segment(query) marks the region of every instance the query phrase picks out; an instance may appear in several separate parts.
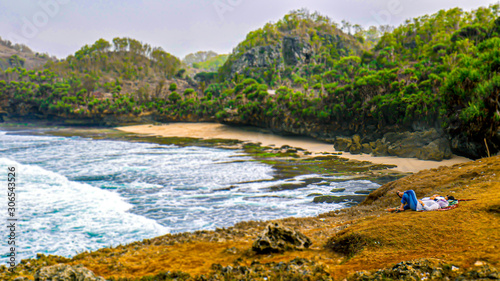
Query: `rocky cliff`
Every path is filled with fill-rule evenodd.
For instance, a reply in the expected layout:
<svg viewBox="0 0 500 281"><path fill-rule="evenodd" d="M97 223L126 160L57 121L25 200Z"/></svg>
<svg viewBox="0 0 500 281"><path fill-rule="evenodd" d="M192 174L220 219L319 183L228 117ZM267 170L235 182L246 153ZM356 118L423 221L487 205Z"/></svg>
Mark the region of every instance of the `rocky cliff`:
<svg viewBox="0 0 500 281"><path fill-rule="evenodd" d="M231 75L242 72L250 68L268 68L272 67L283 68L286 66L295 66L303 62L308 63L310 61L313 51L310 44L303 40L297 37L284 37L281 43L267 46L260 46L253 48L237 57L236 61L231 66Z"/></svg>
<svg viewBox="0 0 500 281"><path fill-rule="evenodd" d="M228 77L232 77L236 73L243 73L246 71L257 68L268 68L283 69L286 67L294 67L309 64L315 55L318 55L311 44L311 39L309 35L305 37L295 36L284 36L280 41L275 44L254 47L242 53L232 55L228 60L225 67L229 67L231 71ZM322 43L318 44L331 46L340 51L340 55L346 55L351 52L358 52L361 48L358 43L346 35L342 36L323 33L317 33L313 35Z"/></svg>

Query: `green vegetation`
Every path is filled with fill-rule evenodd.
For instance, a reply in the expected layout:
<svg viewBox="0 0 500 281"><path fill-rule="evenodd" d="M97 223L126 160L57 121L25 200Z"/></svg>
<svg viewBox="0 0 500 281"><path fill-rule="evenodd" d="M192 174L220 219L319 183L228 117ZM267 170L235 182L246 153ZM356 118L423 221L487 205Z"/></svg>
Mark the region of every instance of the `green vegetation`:
<svg viewBox="0 0 500 281"><path fill-rule="evenodd" d="M182 62L185 66L194 68L195 69L204 71L209 72L216 72L228 59L229 55L220 55L212 51L205 52L200 50L199 52L190 54L185 57Z"/></svg>
<svg viewBox="0 0 500 281"><path fill-rule="evenodd" d="M194 68L203 70L208 71L217 71L220 67L224 65L224 64L227 60L229 56L230 55L217 55L217 56L210 59L204 62L196 63L192 64Z"/></svg>
<svg viewBox="0 0 500 281"><path fill-rule="evenodd" d="M304 74L319 74L325 72L329 67L333 66L336 60L341 57L354 54L359 54L364 48L358 40L354 37L343 33L330 18L302 9L290 13L276 23L268 23L262 28L249 33L244 41L236 47L226 63L219 69L220 79L227 79L232 77L234 64L247 52L258 47L273 46L282 46L284 38L296 38L300 40L299 47L309 47L313 53L312 57L308 59L311 64L303 68ZM253 68L245 68L242 73L245 77L250 77L254 78L260 82L268 84L271 86L280 85L284 85L286 79L293 80L291 75L299 70L286 63L286 53L281 58L271 57L269 62L270 66L259 69ZM259 52L265 51L261 48Z"/></svg>
<svg viewBox="0 0 500 281"><path fill-rule="evenodd" d="M23 58L13 56L9 59L10 69L0 73L0 98L11 116L32 116L70 118L101 118L105 115L130 115L151 114L160 121L209 120L266 127L277 131L311 133L300 128L317 128L321 130L368 134L375 138L384 132L411 130L415 124L430 128L442 126L452 140L461 145L454 147L454 152L471 157L485 156L484 139L493 153L499 150L500 105L499 100L500 79L499 75L500 63L499 59L500 33L499 4L467 12L457 8L413 19L396 28L386 27L364 29L343 21L342 30L330 19L319 14L301 10L292 12L276 23L270 23L251 33L234 50L222 67L215 71L226 58L213 52L200 52L189 55L184 59L184 70L178 59L162 50L129 38L115 38L112 43L102 39L61 61L49 61L43 69L27 70L23 68ZM247 57L257 56L266 62L261 65L244 64ZM198 68L205 71L194 75L189 67Z"/></svg>
<svg viewBox="0 0 500 281"><path fill-rule="evenodd" d="M15 44L8 40L5 40L0 37L0 70L5 70L9 68L22 67L27 69L31 69L39 67L46 63L49 60L55 60L55 58L50 58L48 54L42 54L33 52L29 47L23 44Z"/></svg>
<svg viewBox="0 0 500 281"><path fill-rule="evenodd" d="M0 73L0 98L8 102L7 109L12 116L19 116L38 115L46 118L52 116L67 118L91 118L105 114L131 114L136 115L154 108L159 108L158 104L165 104L166 101L161 94L166 80L173 77L179 69L181 61L159 48L154 48L148 45L129 38L114 38L112 51L111 44L105 40L100 39L91 46L86 45L74 54L63 60L57 62L51 61L47 62L43 69L35 70L27 70L23 68L23 60L17 56L12 56L10 64L17 66ZM141 82L146 79L159 85L152 91L148 90L149 84ZM167 99L174 103L179 100L171 94Z"/></svg>

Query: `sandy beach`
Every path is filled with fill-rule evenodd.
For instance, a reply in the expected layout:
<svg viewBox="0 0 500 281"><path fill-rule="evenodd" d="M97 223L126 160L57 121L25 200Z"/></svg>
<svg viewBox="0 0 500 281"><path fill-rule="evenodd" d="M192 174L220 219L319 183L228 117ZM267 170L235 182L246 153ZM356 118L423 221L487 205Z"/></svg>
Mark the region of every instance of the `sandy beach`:
<svg viewBox="0 0 500 281"><path fill-rule="evenodd" d="M337 152L331 144L319 141L312 138L305 137L283 136L267 133L256 132L240 128L214 123L171 123L173 124L155 125L144 125L121 127L116 129L126 132L140 134L153 135L167 137L185 137L207 139L234 139L256 143L260 143L264 146L273 146L280 147L284 145L301 148L316 154L327 152L333 153ZM342 152L341 157L362 161L368 161L378 164L386 164L397 165L396 170L403 172L410 172L415 173L423 170L435 168L442 166L449 166L470 161L471 160L464 157L455 156L451 159L440 161L426 161L413 158L383 157L376 157L364 154L358 155Z"/></svg>

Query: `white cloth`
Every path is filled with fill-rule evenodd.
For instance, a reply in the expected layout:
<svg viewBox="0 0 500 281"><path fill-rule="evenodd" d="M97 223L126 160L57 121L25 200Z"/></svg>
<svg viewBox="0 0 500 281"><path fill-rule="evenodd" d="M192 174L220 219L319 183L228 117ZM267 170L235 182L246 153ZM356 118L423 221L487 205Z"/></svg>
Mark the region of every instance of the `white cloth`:
<svg viewBox="0 0 500 281"><path fill-rule="evenodd" d="M422 200L423 204L423 209L427 211L436 210L441 208L439 204L433 200Z"/></svg>

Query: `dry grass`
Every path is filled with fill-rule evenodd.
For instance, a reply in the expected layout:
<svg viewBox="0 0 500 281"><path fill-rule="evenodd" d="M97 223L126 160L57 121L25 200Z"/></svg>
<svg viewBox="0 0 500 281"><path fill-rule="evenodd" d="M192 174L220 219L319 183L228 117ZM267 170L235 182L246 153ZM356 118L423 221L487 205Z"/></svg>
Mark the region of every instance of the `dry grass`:
<svg viewBox="0 0 500 281"><path fill-rule="evenodd" d="M72 263L82 263L102 276L138 277L168 270L173 271L181 270L192 275L205 274L210 271L211 264L231 265L236 261L243 265L250 265L252 261L257 260L262 263L288 261L298 257L314 260L326 266L327 270L336 278L343 278L356 271L379 269L403 261L421 258L437 258L446 260L462 267L468 267L478 260L489 262L494 265L500 265L500 217L496 211L500 203L500 156L469 163L422 172L385 185L375 192L361 206L324 216L324 221L314 218L282 220L285 224L298 229L312 239L313 247L309 250L262 256L253 255L249 251L252 242L262 229L263 224L251 225L242 230L244 234L222 243L212 242L190 242L169 246L139 245L136 250L129 246L124 248L128 251L118 256L113 256L108 252L95 257L87 256ZM448 211L388 213L380 211L387 207L398 205L399 200L392 192L397 189L401 190L414 189L419 197L430 195L436 193L451 194L458 198L476 199L473 201L462 202L458 208ZM365 240L353 239L363 242L341 255L323 247L333 236L338 241L349 242L352 237L369 237L370 244ZM231 248L237 249L233 253L227 252ZM379 240L380 244L372 243Z"/></svg>
<svg viewBox="0 0 500 281"><path fill-rule="evenodd" d="M500 156L448 167L421 172L385 185L370 195L362 205L341 211L324 214L316 218L292 218L281 220L284 225L299 230L311 239L314 245L308 250L266 255L256 255L249 250L253 241L263 229L266 223L258 222L239 223L235 227L211 232L207 231L164 236L127 245L78 255L68 263L82 264L105 278L115 277L135 278L167 271L181 271L196 276L211 272L213 263L225 266L237 264L248 266L257 261L261 263L288 262L296 258L306 258L321 266L336 279L342 279L359 270L374 270L391 266L399 262L423 258L438 258L463 268L471 267L478 260L488 262L495 266L500 266L500 215L498 211L500 204ZM419 197L431 195L435 193L450 194L460 199L476 199L472 201L461 202L458 208L448 211L388 213L382 210L399 204L399 199L392 191L414 189ZM346 251L332 251L334 242L340 243Z"/></svg>

